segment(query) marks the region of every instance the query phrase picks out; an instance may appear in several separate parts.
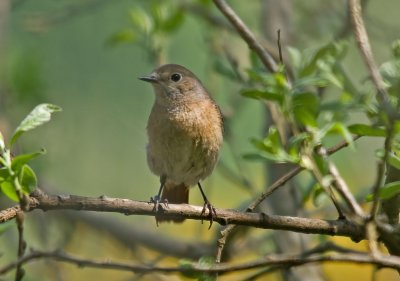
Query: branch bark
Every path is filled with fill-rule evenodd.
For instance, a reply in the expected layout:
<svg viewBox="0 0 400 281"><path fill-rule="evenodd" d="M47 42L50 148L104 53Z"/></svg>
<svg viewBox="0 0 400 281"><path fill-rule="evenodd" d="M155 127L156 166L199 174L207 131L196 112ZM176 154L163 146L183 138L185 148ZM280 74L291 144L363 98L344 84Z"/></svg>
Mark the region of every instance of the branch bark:
<svg viewBox="0 0 400 281"><path fill-rule="evenodd" d="M234 210L216 209L216 214L214 221L222 225L232 224L267 229L276 229L285 230L309 234L320 234L336 236L344 236L349 237L358 242L365 237L363 228L347 220L325 220L286 216L270 215L262 213L257 213L239 212ZM39 191L35 191L30 198L30 211L40 209L44 211L55 210L65 210L110 212L121 213L127 215L142 215L155 216L154 204L146 202L115 198L111 198L103 196L96 198L71 195L49 195ZM163 205L159 210L167 219L180 218L200 220L208 219L208 214L202 214L203 207L185 204L170 204L167 206ZM0 222L3 222L11 218L5 209L0 217ZM11 208L10 211L14 212L15 208Z"/></svg>
<svg viewBox="0 0 400 281"><path fill-rule="evenodd" d="M384 103L388 102L389 98L385 88L384 83L376 64L373 55L367 32L365 26L362 16L360 0L349 0L348 2L350 14L353 26L354 35L357 42L361 53L371 76L371 78L378 92L378 96Z"/></svg>
<svg viewBox="0 0 400 281"><path fill-rule="evenodd" d="M245 24L236 14L232 8L223 0L214 0L215 4L218 8L231 23L236 30L247 44L249 48L255 52L259 57L267 69L271 72L276 72L278 69L276 62L273 58L256 38L252 32Z"/></svg>
<svg viewBox="0 0 400 281"><path fill-rule="evenodd" d="M223 263L207 266L193 263L186 266L170 267L163 267L144 265L139 265L130 263L94 260L81 258L76 256L58 251L47 252L41 251L32 251L31 253L1 268L0 269L0 275L4 275L16 267L40 259L49 259L60 262L64 262L76 265L80 267L87 267L105 269L110 269L140 273L160 272L169 273L173 272L190 273L198 272L209 273L226 273L230 272L254 269L271 266L288 267L293 267L313 263L329 262L342 263L370 264L385 268L389 268L400 269L400 258L392 256L382 256L374 257L367 254L355 253L318 254L306 256L302 255L270 255L266 257L252 261L237 264Z"/></svg>

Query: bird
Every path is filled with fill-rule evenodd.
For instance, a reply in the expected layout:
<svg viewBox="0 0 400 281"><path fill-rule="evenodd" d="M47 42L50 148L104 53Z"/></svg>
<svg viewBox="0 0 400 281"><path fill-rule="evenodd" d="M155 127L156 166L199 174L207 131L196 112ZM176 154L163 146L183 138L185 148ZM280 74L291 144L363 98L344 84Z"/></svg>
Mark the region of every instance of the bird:
<svg viewBox="0 0 400 281"><path fill-rule="evenodd" d="M156 68L148 75L139 77L140 80L151 83L155 94L155 99L147 123L148 144L146 149L147 153L147 162L150 169L154 174L160 177L160 186L158 194L150 199L155 205L155 210L158 214L160 203L186 204L189 200L189 188L197 185L204 200L202 214L206 215L206 210L209 210L210 228L216 213L215 208L207 198L200 182L210 175L217 164L223 141L223 118L219 107L197 77L189 69L177 64L166 64ZM168 219L160 215L156 215L156 223L166 221L181 222L185 220L181 218Z"/></svg>

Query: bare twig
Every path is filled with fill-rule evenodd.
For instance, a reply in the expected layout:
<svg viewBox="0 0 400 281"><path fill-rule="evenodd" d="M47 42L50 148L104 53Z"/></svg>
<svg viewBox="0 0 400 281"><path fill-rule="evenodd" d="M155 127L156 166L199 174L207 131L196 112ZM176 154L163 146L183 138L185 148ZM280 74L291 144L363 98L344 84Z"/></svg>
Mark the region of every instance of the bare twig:
<svg viewBox="0 0 400 281"><path fill-rule="evenodd" d="M383 183L384 177L385 177L386 165L387 162L391 151L391 146L393 135L393 129L394 129L392 125L390 125L390 126L386 131L387 135L385 139L384 146L384 154L382 159L378 162L377 171L377 176L376 181L372 189L373 198L372 202L372 206L370 212L370 218L374 220L377 213L379 200L379 190Z"/></svg>
<svg viewBox="0 0 400 281"><path fill-rule="evenodd" d="M335 164L327 158L328 154L325 148L321 146L319 149L320 154L325 160L328 165L329 174L331 175L333 179L333 183L336 189L343 198L353 213L360 217L364 217L365 216L363 210L354 197L349 188L337 169Z"/></svg>
<svg viewBox="0 0 400 281"><path fill-rule="evenodd" d="M247 44L249 48L255 52L259 57L268 71L272 72L276 72L278 69L277 65L274 59L262 45L257 40L253 33L237 15L231 7L223 0L214 0L215 4L218 8L225 16L229 20L236 30Z"/></svg>
<svg viewBox="0 0 400 281"><path fill-rule="evenodd" d="M16 220L18 232L18 250L17 254L18 258L20 258L24 255L26 247L26 243L24 239L24 213L22 210L16 213ZM15 276L15 280L18 281L22 280L22 279L24 275L24 271L22 268L22 264L18 264L17 267Z"/></svg>
<svg viewBox="0 0 400 281"><path fill-rule="evenodd" d="M280 29L278 29L277 33L278 39L277 37L277 42L279 54L279 60L282 65L283 63L282 51L281 44L281 38L280 33L281 35Z"/></svg>
<svg viewBox="0 0 400 281"><path fill-rule="evenodd" d="M174 267L164 267L144 265L139 265L123 262L99 261L97 260L85 259L69 254L58 251L49 252L39 251L32 251L31 253L1 268L0 269L0 275L4 275L19 265L25 264L40 259L49 259L60 262L64 262L74 264L80 267L86 267L118 270L139 273L161 272L168 273L176 272L187 273L199 272L210 273L224 273L261 268L270 266L291 267L299 266L311 263L331 262L336 263L370 264L385 268L391 268L400 269L400 257L390 256L373 257L367 254L357 253L338 253L329 255L327 254L315 254L307 256L301 255L272 255L252 261L237 264L223 263L210 266L206 266L194 263L184 267L180 266Z"/></svg>
<svg viewBox="0 0 400 281"><path fill-rule="evenodd" d="M17 216L17 213L21 211L21 209L19 205L17 205L0 211L0 223L12 220L13 219Z"/></svg>
<svg viewBox="0 0 400 281"><path fill-rule="evenodd" d="M372 192L373 196L372 205L369 215L369 220L366 226L366 235L368 239L369 243L369 247L371 254L375 256L380 254L378 246L378 232L376 222L376 218L378 210L379 202L379 192L382 185L385 177L386 165L388 161L389 155L391 151L391 146L393 134L393 127L390 123L386 131L387 135L385 139L384 146L384 154L382 159L380 159L377 165L377 177L374 185L372 188ZM390 241L384 238L383 237L383 241L388 248L390 247Z"/></svg>
<svg viewBox="0 0 400 281"><path fill-rule="evenodd" d="M358 45L368 69L372 80L378 92L379 97L384 103L388 102L389 98L385 88L383 80L375 62L369 41L368 36L362 16L361 9L360 0L348 0L348 3L355 36Z"/></svg>

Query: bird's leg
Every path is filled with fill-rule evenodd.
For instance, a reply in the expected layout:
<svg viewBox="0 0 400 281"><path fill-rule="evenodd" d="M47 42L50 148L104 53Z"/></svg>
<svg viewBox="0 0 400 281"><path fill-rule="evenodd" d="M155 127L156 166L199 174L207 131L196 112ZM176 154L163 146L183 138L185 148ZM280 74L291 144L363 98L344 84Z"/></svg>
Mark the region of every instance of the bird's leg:
<svg viewBox="0 0 400 281"><path fill-rule="evenodd" d="M210 221L209 230L211 227L213 222L215 217L216 217L216 211L214 207L209 201L206 196L201 186L200 182L198 182L198 186L202 195L204 202L203 208L201 214L202 215L206 213L206 209L208 209L209 213Z"/></svg>
<svg viewBox="0 0 400 281"><path fill-rule="evenodd" d="M153 197L150 198L150 203L154 203L154 209L152 209L156 212L158 212L159 207L161 199L161 195L164 187L165 185L166 180L166 176L164 175L163 174L160 178L160 186L158 194ZM165 202L163 202L167 208L168 206L168 202L166 199Z"/></svg>

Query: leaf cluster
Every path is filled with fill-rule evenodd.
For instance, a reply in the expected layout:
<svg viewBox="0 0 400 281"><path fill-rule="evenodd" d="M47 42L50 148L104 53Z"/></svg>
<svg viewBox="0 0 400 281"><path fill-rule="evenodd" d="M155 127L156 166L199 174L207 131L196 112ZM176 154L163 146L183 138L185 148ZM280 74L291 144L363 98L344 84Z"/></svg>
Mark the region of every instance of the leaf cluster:
<svg viewBox="0 0 400 281"><path fill-rule="evenodd" d="M55 105L49 104L40 104L33 109L17 127L8 145L5 144L2 134L0 132L0 191L10 199L18 202L35 190L37 186L37 178L35 173L28 163L37 157L45 153L45 150L41 150L36 152L13 156L11 152L14 145L23 133L34 129L51 120L51 113L61 111L61 108Z"/></svg>

